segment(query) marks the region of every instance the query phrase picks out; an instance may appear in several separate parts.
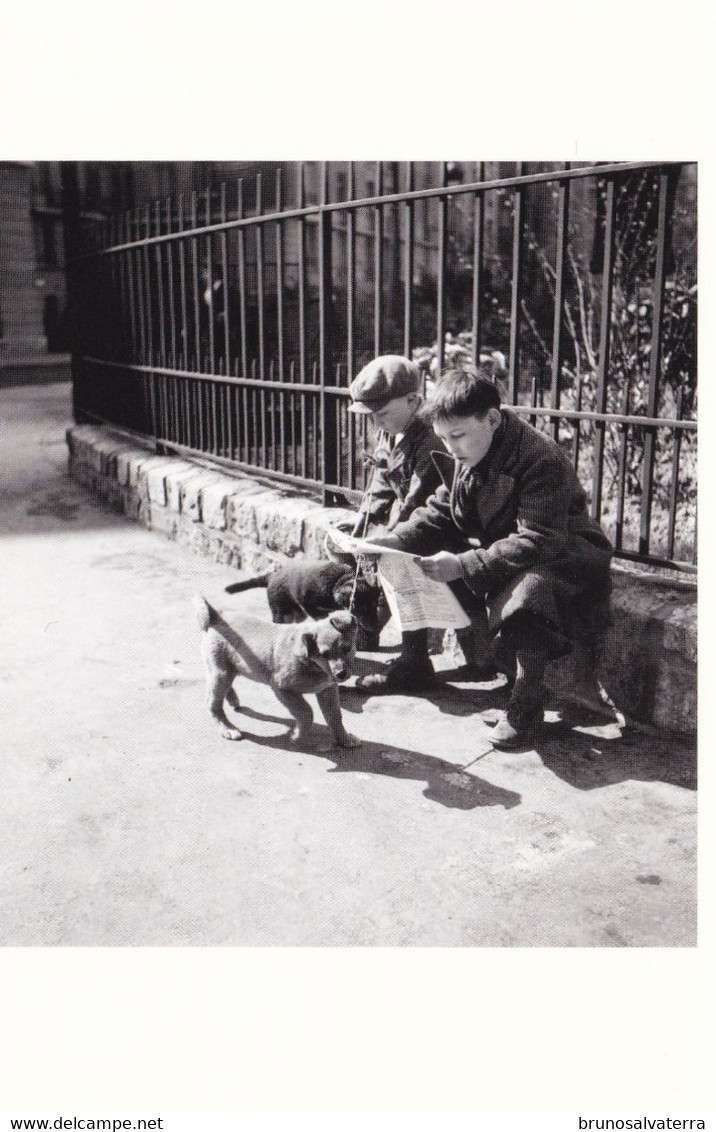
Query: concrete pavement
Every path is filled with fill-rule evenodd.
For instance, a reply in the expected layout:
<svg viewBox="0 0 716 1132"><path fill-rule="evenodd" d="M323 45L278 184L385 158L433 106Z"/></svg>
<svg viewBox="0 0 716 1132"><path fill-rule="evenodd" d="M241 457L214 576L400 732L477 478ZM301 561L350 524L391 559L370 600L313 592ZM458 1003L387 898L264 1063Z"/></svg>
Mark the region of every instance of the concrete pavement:
<svg viewBox="0 0 716 1132"><path fill-rule="evenodd" d="M268 690L252 684L243 692L245 741L231 744L217 736L205 707L199 635L190 602L194 589L221 602L222 587L237 574L101 508L66 472L65 429L71 420L68 385L0 389L1 584L4 786L0 799L4 846L0 868L0 943L7 945L688 946L695 944L695 750L687 739L588 718L549 718L534 750L500 754L489 746L490 725L506 701L501 686L467 684L446 669L442 688L429 696L367 698L348 686L342 692L347 727L364 741L361 749L324 752L290 747L285 712ZM265 593L256 591L225 600L265 615ZM361 659L364 671L390 655L390 628L384 635L383 655Z"/></svg>

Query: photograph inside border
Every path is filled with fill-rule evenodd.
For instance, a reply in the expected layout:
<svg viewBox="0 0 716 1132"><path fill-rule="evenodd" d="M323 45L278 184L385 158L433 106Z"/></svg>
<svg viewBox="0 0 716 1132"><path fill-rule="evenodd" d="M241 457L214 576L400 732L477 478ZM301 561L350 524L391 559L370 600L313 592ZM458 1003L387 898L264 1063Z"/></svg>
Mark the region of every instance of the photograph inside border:
<svg viewBox="0 0 716 1132"><path fill-rule="evenodd" d="M9 643L16 659L4 732L10 787L2 801L8 864L3 880L3 945L614 947L679 947L696 945L696 504L697 164L685 162L122 162L0 162L0 403L6 428L2 519Z"/></svg>

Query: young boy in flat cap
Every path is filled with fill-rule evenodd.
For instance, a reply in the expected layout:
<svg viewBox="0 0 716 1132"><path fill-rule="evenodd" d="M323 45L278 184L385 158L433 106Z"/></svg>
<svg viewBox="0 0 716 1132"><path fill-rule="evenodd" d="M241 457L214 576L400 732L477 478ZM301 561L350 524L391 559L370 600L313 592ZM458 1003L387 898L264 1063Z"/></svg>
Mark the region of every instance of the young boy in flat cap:
<svg viewBox="0 0 716 1132"><path fill-rule="evenodd" d="M450 455L434 457L442 468L442 484L426 503L386 535L369 536L373 541L423 556L420 563L427 576L449 584L461 578L477 598L485 600L491 633L499 653L514 665L515 682L505 715L490 735L496 747L519 746L529 728L542 719L545 700L544 675L548 662L570 653L574 639L592 639L608 622L612 546L597 522L588 514L585 494L567 457L556 443L501 405L499 392L491 380L475 369L448 371L437 383L421 416L429 421Z"/></svg>
<svg viewBox="0 0 716 1132"><path fill-rule="evenodd" d="M370 416L378 431L371 461L373 465L372 479L362 501L352 533L362 536L377 526L390 531L410 517L416 508L424 505L440 484L440 474L431 454L436 449L446 452L429 421L422 420L418 414L423 404L420 369L414 362L400 355L384 355L376 358L364 367L350 385L351 412ZM434 671L429 657L427 629L403 633L401 655L383 672L364 677L360 686L373 691L412 691L427 687L434 679Z"/></svg>

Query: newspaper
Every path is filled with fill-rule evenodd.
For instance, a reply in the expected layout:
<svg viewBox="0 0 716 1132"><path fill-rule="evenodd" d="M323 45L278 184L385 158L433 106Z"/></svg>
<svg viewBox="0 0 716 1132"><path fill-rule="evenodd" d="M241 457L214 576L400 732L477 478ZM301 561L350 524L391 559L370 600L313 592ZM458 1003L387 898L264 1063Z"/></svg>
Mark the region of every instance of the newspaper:
<svg viewBox="0 0 716 1132"><path fill-rule="evenodd" d="M377 569L388 606L402 633L427 628L465 628L471 623L469 618L447 584L433 580L425 575L418 563L418 556L395 549L376 545L368 539L360 539L333 529L328 536L339 551L356 555L366 554L377 559Z"/></svg>

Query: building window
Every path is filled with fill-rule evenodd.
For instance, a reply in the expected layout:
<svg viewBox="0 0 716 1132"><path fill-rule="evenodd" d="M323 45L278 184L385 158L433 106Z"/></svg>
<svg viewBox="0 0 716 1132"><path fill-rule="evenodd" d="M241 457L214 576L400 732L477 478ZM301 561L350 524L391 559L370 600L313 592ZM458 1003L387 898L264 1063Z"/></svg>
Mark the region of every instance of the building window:
<svg viewBox="0 0 716 1132"><path fill-rule="evenodd" d="M85 166L85 207L91 211L100 209L102 201L102 182L100 169L97 163L89 163Z"/></svg>
<svg viewBox="0 0 716 1132"><path fill-rule="evenodd" d="M38 176L40 193L44 199L44 203L49 206L54 206L59 204L61 195L59 181L59 169L55 163L45 162L40 162L36 165Z"/></svg>

